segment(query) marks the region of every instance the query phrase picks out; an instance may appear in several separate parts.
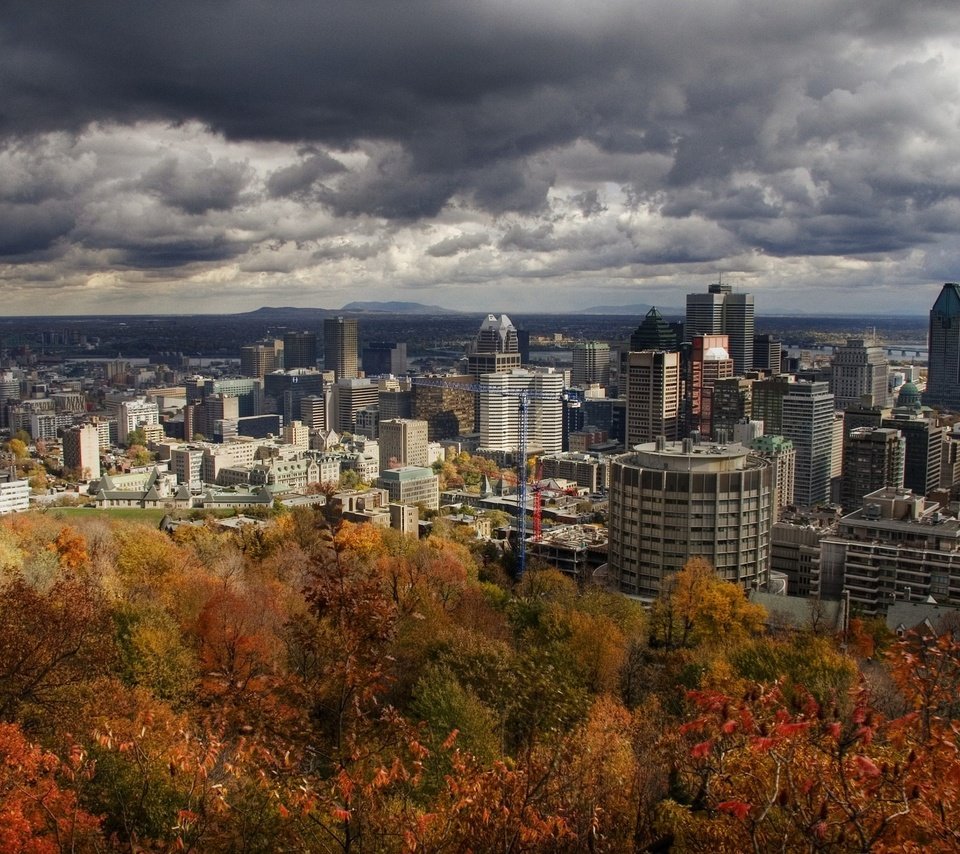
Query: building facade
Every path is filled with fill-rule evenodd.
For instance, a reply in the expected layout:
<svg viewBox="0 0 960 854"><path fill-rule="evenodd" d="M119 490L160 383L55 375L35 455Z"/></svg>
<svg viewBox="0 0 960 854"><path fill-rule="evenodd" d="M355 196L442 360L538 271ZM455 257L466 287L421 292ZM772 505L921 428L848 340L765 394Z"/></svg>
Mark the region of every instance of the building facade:
<svg viewBox="0 0 960 854"><path fill-rule="evenodd" d="M709 335L726 334L729 339L729 352L734 361L735 373L740 376L753 368L753 354L755 323L754 316L754 300L752 294L733 293L731 285L718 283L710 285L707 294L688 294L686 302L686 317L684 331L684 340L690 343L697 334Z"/></svg>
<svg viewBox="0 0 960 854"><path fill-rule="evenodd" d="M835 421L834 399L826 382L799 382L791 384L782 401L782 435L791 440L796 451L796 468L794 498L796 503L807 507L830 501Z"/></svg>
<svg viewBox="0 0 960 854"><path fill-rule="evenodd" d="M672 441L679 438L682 420L681 399L680 355L676 352L650 351L628 353L626 380L627 419L626 442L628 446L653 441L661 435Z"/></svg>
<svg viewBox="0 0 960 854"><path fill-rule="evenodd" d="M333 317L324 319L324 368L328 371L333 370L335 380L356 378L358 374L358 322L355 318Z"/></svg>
<svg viewBox="0 0 960 854"><path fill-rule="evenodd" d="M609 506L609 569L621 592L652 598L658 595L665 576L680 571L690 558L700 556L712 563L721 578L745 586L766 585L770 558L770 533L774 515L775 473L770 463L739 446L698 445L688 438L680 442L647 443L611 460Z"/></svg>
<svg viewBox="0 0 960 854"><path fill-rule="evenodd" d="M880 407L888 405L889 391L889 363L882 346L866 342L864 339L848 339L846 344L837 348L832 361L831 390L834 394L836 408L841 409L861 405L868 401Z"/></svg>
<svg viewBox="0 0 960 854"><path fill-rule="evenodd" d="M922 399L926 405L943 410L960 411L960 283L945 283L930 312L928 339L929 357L926 389Z"/></svg>

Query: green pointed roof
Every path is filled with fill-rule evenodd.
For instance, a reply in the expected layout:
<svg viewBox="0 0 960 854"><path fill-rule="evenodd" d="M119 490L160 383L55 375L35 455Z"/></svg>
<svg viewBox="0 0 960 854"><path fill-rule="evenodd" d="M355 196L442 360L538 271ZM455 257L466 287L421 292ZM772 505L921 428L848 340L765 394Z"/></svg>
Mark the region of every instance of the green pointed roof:
<svg viewBox="0 0 960 854"><path fill-rule="evenodd" d="M646 350L672 351L677 349L678 343L674 332L655 307L651 307L644 319L632 335L630 341L630 350L635 352Z"/></svg>

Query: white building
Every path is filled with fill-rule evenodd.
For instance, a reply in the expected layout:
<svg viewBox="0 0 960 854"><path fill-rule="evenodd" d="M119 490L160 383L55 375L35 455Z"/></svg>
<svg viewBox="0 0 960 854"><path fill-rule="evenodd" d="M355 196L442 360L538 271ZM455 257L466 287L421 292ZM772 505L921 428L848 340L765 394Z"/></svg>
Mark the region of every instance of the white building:
<svg viewBox="0 0 960 854"><path fill-rule="evenodd" d="M159 408L157 403L148 401L144 398L137 398L120 402L117 412L118 428L118 441L122 444L127 444L127 437L130 432L147 425L159 425Z"/></svg>
<svg viewBox="0 0 960 854"><path fill-rule="evenodd" d="M15 512L25 511L29 509L29 501L30 489L27 479L17 479L14 469L0 472L0 515Z"/></svg>
<svg viewBox="0 0 960 854"><path fill-rule="evenodd" d="M479 393L480 434L480 449L503 451L515 454L519 450L520 430L520 403L522 395L527 397L527 450L553 454L562 450L562 397L564 389L564 376L550 369L536 370L514 369L508 372L486 374L480 379L484 390Z"/></svg>

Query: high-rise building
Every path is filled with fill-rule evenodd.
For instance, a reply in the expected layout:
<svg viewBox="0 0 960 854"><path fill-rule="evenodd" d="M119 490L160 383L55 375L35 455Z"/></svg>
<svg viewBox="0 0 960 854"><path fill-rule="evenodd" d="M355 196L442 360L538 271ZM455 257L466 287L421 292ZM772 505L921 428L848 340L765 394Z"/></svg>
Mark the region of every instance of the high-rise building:
<svg viewBox="0 0 960 854"><path fill-rule="evenodd" d="M556 453L562 451L562 435L564 376L552 369L526 370L517 368L507 373L502 372L485 375L480 379L484 390L478 393L480 416L480 448L487 450L503 451L513 455L519 451L520 439L520 395L527 395L526 434L528 452Z"/></svg>
<svg viewBox="0 0 960 854"><path fill-rule="evenodd" d="M629 350L636 352L647 350L659 350L670 352L678 349L679 343L676 332L664 319L655 307L651 307L644 319L631 336Z"/></svg>
<svg viewBox="0 0 960 854"><path fill-rule="evenodd" d="M591 384L608 385L610 380L610 349L608 344L594 341L575 344L572 355L572 372L571 381L574 386L585 387Z"/></svg>
<svg viewBox="0 0 960 854"><path fill-rule="evenodd" d="M284 443L304 449L309 449L309 434L310 428L300 420L293 420L283 426L282 438Z"/></svg>
<svg viewBox="0 0 960 854"><path fill-rule="evenodd" d="M678 439L682 417L680 385L680 357L678 352L649 351L629 352L627 363L626 387L627 391L627 421L626 442L628 446L653 441L663 435L669 440Z"/></svg>
<svg viewBox="0 0 960 854"><path fill-rule="evenodd" d="M303 398L313 395L323 397L325 392L325 382L323 374L315 369L298 368L290 370L276 371L266 376L263 382L265 398L270 412L282 415L285 424L301 416L300 402ZM241 408L241 416L245 415Z"/></svg>
<svg viewBox="0 0 960 854"><path fill-rule="evenodd" d="M352 318L337 317L325 318L323 327L324 335L324 369L334 371L335 379L352 379L358 377L358 321Z"/></svg>
<svg viewBox="0 0 960 854"><path fill-rule="evenodd" d="M847 431L843 445L843 459L840 500L844 513L850 513L863 506L863 496L885 487L903 487L905 440L897 429L860 427Z"/></svg>
<svg viewBox="0 0 960 854"><path fill-rule="evenodd" d="M399 376L407 373L407 346L405 342L372 342L364 346L362 356L364 374L369 377L388 375Z"/></svg>
<svg viewBox="0 0 960 854"><path fill-rule="evenodd" d="M724 379L718 379L713 385L712 408L712 427L713 435L725 434L729 435L736 425L745 419L749 420L752 415L752 391L754 380L741 377L729 377Z"/></svg>
<svg viewBox="0 0 960 854"><path fill-rule="evenodd" d="M720 446L694 443L690 438L677 443L661 441L647 443L611 460L609 503L609 567L621 592L652 598L659 594L664 577L680 570L691 557L700 556L712 563L720 577L743 586L764 585L768 577L770 554L770 532L774 517L775 476L772 464L738 445Z"/></svg>
<svg viewBox="0 0 960 854"><path fill-rule="evenodd" d="M753 438L749 446L753 452L770 461L775 471L776 495L774 502L774 518L778 519L786 507L794 503L796 463L796 453L790 440L782 436L770 436L764 435Z"/></svg>
<svg viewBox="0 0 960 854"><path fill-rule="evenodd" d="M507 315L503 314L499 317L490 313L482 323L468 354L468 365L467 372L474 382L481 382L481 378L486 374L509 372L521 366L521 356L519 350L517 331ZM474 400L474 430L480 430L480 418L479 397Z"/></svg>
<svg viewBox="0 0 960 854"><path fill-rule="evenodd" d="M407 419L380 420L379 431L380 471L408 465L426 467L429 461L428 448L428 425L426 421Z"/></svg>
<svg viewBox="0 0 960 854"><path fill-rule="evenodd" d="M245 345L241 349L240 372L242 376L262 379L265 375L282 367L284 349L282 340L276 339L269 343L260 342L249 345Z"/></svg>
<svg viewBox="0 0 960 854"><path fill-rule="evenodd" d="M412 388L411 413L413 418L427 421L429 441L453 438L474 431L474 396L469 386L473 381L472 377L464 375L431 378L435 385L419 384L415 382Z"/></svg>
<svg viewBox="0 0 960 854"><path fill-rule="evenodd" d="M300 399L300 419L307 427L310 431L326 431L327 426L326 409L326 401L324 395L313 394Z"/></svg>
<svg viewBox="0 0 960 854"><path fill-rule="evenodd" d="M771 376L781 374L782 366L782 343L768 333L754 336L753 370L768 372Z"/></svg>
<svg viewBox="0 0 960 854"><path fill-rule="evenodd" d="M362 409L376 407L378 403L379 388L377 383L366 378L341 378L336 385L337 407L337 422L334 428L341 432L355 432L357 412Z"/></svg>
<svg viewBox="0 0 960 854"><path fill-rule="evenodd" d="M707 436L713 436L713 389L716 381L733 377L734 367L727 349L729 338L725 335L695 335L692 340L689 379L685 393L686 416L685 420L688 430L696 430Z"/></svg>
<svg viewBox="0 0 960 854"><path fill-rule="evenodd" d="M264 381L256 378L207 378L200 376L188 378L185 384L187 403L205 400L208 396L223 395L238 398L239 417L248 417L263 414Z"/></svg>
<svg viewBox="0 0 960 854"><path fill-rule="evenodd" d="M283 366L285 370L305 369L316 370L318 353L317 344L317 335L313 332L304 331L285 333L283 339Z"/></svg>
<svg viewBox="0 0 960 854"><path fill-rule="evenodd" d="M752 387L752 410L751 419L764 422L764 432L769 435L779 435L783 433L783 399L793 386L793 378L784 374L755 381Z"/></svg>
<svg viewBox="0 0 960 854"><path fill-rule="evenodd" d="M892 416L884 418L881 423L883 427L899 430L905 441L905 457L903 486L919 496L925 496L939 487L943 446L946 427L935 418L926 418L920 415L897 410L893 411Z"/></svg>
<svg viewBox="0 0 960 854"><path fill-rule="evenodd" d="M70 428L63 433L62 442L64 469L79 473L81 479L98 479L101 473L100 460L100 445L98 428L91 423Z"/></svg>
<svg viewBox="0 0 960 854"><path fill-rule="evenodd" d="M929 352L927 383L923 398L925 404L934 408L955 411L960 410L960 283L945 283L930 312L928 344Z"/></svg>
<svg viewBox="0 0 960 854"><path fill-rule="evenodd" d="M695 335L702 334L708 335L725 334L729 337L729 352L734 361L735 374L742 375L753 368L754 325L754 302L752 294L734 294L729 284L711 284L706 294L687 294L684 340L690 343Z"/></svg>
<svg viewBox="0 0 960 854"><path fill-rule="evenodd" d="M158 405L154 402L149 402L144 398L138 398L124 401L120 403L117 414L118 426L118 441L122 444L127 444L128 434L138 428L159 424L159 412Z"/></svg>
<svg viewBox="0 0 960 854"><path fill-rule="evenodd" d="M835 402L838 409L845 409L863 404L865 396L869 396L875 405L882 406L888 405L889 389L889 364L884 351L879 345L868 343L863 339L848 339L846 344L837 348L832 361L831 389L835 397Z"/></svg>
<svg viewBox="0 0 960 854"><path fill-rule="evenodd" d="M796 450L795 501L799 505L810 507L830 500L834 429L834 399L826 382L797 382L789 385L789 390L782 398L782 435L791 440Z"/></svg>

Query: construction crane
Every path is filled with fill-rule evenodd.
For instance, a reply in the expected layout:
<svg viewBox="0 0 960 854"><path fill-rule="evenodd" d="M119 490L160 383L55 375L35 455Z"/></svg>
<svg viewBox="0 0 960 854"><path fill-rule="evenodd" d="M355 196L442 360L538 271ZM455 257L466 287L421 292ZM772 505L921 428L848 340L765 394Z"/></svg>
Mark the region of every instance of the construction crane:
<svg viewBox="0 0 960 854"><path fill-rule="evenodd" d="M516 398L518 407L518 438L516 468L517 490L518 580L523 576L526 565L526 537L527 523L526 516L527 482L526 464L527 460L527 417L530 400L557 401L579 407L579 401L571 398L567 389L556 395L543 394L526 390L511 390L475 382L466 383L452 382L439 377L413 377L411 381L412 385L478 393L483 393Z"/></svg>

